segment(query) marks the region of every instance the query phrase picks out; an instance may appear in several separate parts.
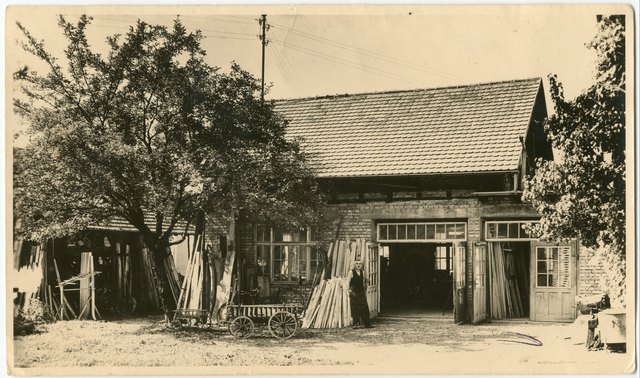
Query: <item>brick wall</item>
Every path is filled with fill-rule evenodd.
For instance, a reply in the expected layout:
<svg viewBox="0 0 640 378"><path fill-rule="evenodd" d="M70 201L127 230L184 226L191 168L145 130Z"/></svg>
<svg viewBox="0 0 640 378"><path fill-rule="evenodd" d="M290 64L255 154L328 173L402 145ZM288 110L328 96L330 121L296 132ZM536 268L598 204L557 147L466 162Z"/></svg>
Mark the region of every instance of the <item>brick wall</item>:
<svg viewBox="0 0 640 378"><path fill-rule="evenodd" d="M466 280L468 286L473 284L472 249L474 243L481 240L482 222L484 218L495 219L520 218L535 216L533 209L513 198L500 198L482 199L474 197L466 198L393 200L395 201L374 200L329 204L325 214L325 221L321 231L322 238L326 241L334 239L337 231L338 238L345 239L365 238L370 241L375 241L375 225L377 221L388 220L462 220L467 222L468 237L466 263L467 263ZM237 251L247 273L255 272L255 253L253 239L253 226L248 219L242 219L238 224L236 231ZM299 301L308 294L309 286L271 284L270 296L289 302ZM472 303L473 293L469 286L466 293L467 303ZM472 306L467 305L467 317L472 317ZM343 199L359 197L345 194ZM363 198L371 198L376 196L364 194Z"/></svg>
<svg viewBox="0 0 640 378"><path fill-rule="evenodd" d="M600 294L604 293L604 278L606 273L604 266L596 254L596 250L580 246L579 257L579 271L577 295L580 296L586 296Z"/></svg>

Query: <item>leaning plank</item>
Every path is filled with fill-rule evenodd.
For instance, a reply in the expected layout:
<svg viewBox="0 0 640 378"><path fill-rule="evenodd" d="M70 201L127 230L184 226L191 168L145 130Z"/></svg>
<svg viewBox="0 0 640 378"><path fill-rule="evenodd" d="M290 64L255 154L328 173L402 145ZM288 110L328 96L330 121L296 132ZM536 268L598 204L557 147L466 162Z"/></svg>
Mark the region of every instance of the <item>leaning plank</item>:
<svg viewBox="0 0 640 378"><path fill-rule="evenodd" d="M219 285L216 290L216 304L214 308L214 314L216 314L219 309L223 304L227 304L229 300L230 289L231 285L232 275L235 258L235 249L231 249L227 254L225 262L224 271L222 275L222 279Z"/></svg>

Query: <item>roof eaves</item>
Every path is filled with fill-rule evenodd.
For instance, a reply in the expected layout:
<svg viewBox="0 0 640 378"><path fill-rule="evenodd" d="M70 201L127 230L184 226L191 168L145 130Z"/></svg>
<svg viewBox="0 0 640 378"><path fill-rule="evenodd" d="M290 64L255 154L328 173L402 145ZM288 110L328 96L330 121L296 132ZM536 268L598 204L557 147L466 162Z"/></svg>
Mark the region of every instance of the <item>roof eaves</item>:
<svg viewBox="0 0 640 378"><path fill-rule="evenodd" d="M514 169L506 170L494 170L472 171L449 172L429 173L419 173L397 174L366 174L358 175L354 174L350 175L328 175L318 174L318 177L322 179L353 178L362 178L373 177L377 178L392 177L397 177L401 176L406 177L416 177L439 176L446 175L450 176L455 175L464 175L487 174L510 174L519 172L519 167Z"/></svg>

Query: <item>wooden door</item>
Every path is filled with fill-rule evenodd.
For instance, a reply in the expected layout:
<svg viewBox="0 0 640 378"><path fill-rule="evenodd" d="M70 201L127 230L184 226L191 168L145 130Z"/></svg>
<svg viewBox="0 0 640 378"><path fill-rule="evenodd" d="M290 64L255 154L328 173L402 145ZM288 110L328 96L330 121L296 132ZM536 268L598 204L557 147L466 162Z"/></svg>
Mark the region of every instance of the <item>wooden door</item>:
<svg viewBox="0 0 640 378"><path fill-rule="evenodd" d="M560 244L532 242L531 253L531 279L530 314L531 320L540 321L572 321L575 317L576 273L576 244Z"/></svg>
<svg viewBox="0 0 640 378"><path fill-rule="evenodd" d="M379 254L381 251L382 246L371 244L367 244L370 246L365 251L365 272L367 280L366 295L370 313L370 317L373 318L377 316L379 312L379 283L380 285L379 276Z"/></svg>
<svg viewBox="0 0 640 378"><path fill-rule="evenodd" d="M474 249L473 260L473 316L472 323L477 323L485 320L487 315L487 290L486 285L487 249L487 245L476 245Z"/></svg>
<svg viewBox="0 0 640 378"><path fill-rule="evenodd" d="M454 245L454 252L453 259L454 263L453 270L454 275L453 290L454 316L454 322L457 323L465 321L466 301L466 242L459 242Z"/></svg>

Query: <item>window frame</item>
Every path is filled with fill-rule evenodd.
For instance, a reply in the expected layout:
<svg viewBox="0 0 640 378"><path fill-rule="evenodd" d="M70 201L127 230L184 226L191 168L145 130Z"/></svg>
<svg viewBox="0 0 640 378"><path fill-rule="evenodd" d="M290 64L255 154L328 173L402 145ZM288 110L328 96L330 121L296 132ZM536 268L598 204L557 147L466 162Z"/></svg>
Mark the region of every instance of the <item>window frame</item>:
<svg viewBox="0 0 640 378"><path fill-rule="evenodd" d="M453 243L467 240L468 226L466 221L442 221L434 222L424 221L422 222L380 222L376 224L376 234L377 242L384 243L418 243L422 242L435 243ZM452 238L447 236L448 232L448 226L455 226L458 234L457 227L462 226L463 228L461 236ZM395 238L389 238L389 226L395 227ZM424 226L424 237L418 237L419 233L417 226ZM411 226L415 227L413 232L414 238L409 239L409 230L407 226ZM399 238L398 234L400 227L404 228L404 239ZM381 227L387 227L386 237L382 237ZM429 238L428 227L433 227L433 237ZM436 238L437 234L444 234L444 238ZM444 232L439 233L438 231L441 226Z"/></svg>
<svg viewBox="0 0 640 378"><path fill-rule="evenodd" d="M521 226L524 224L534 224L539 223L539 220L525 220L518 219L514 220L490 220L484 221L484 240L488 242L522 241L534 241L538 240L538 238L529 234L525 237L521 237L523 231ZM506 237L499 237L499 231L498 226L506 223L506 230L507 232ZM509 226L517 224L518 228L518 237L511 237L510 233L511 227ZM495 233L496 237L490 237L489 233L489 229L490 225L496 225Z"/></svg>
<svg viewBox="0 0 640 378"><path fill-rule="evenodd" d="M571 281L567 281L569 285L561 285L565 280L562 279L560 266L562 261L560 257L564 254L561 250L565 250L565 254L571 259L571 246L539 246L541 245L535 247L535 285L536 289L551 290L566 289L570 289L571 285ZM554 286L549 286L549 277L553 276L554 272L558 284ZM547 285L543 286L539 285L538 277L545 274ZM539 259L538 254L539 248L548 251L544 253L547 257L544 259ZM545 262L546 272L540 274L538 264L541 262ZM548 271L548 263L550 260L554 263L555 270L551 272ZM573 267L569 263L569 271L565 273L571 278ZM557 259L553 259L553 248L557 248Z"/></svg>
<svg viewBox="0 0 640 378"><path fill-rule="evenodd" d="M260 276L267 276L272 284L295 284L300 282L300 272L297 279L292 279L292 268L287 269L287 280L276 280L275 276L274 255L276 248L283 248L296 247L300 250L304 251L305 271L305 279L302 283L308 283L315 273L312 270L312 261L316 261L316 268L322 259L318 254L318 241L312 240L312 235L317 236L318 232L311 227L305 227L305 241L276 241L276 228L257 224L254 228L254 251L256 267L262 268L258 261L260 247L268 247L268 270L266 273L262 270ZM259 228L268 229L269 240L258 240L259 232ZM299 267L300 263L300 252L295 256L295 265ZM297 231L291 232L283 232L283 234L292 234ZM315 260L313 257L313 250L315 250Z"/></svg>
<svg viewBox="0 0 640 378"><path fill-rule="evenodd" d="M435 271L446 272L448 276L453 270L453 246L449 244L436 245L434 268ZM444 248L444 257L440 257L438 253L440 248ZM443 260L445 263L445 269L439 269L439 262L441 263Z"/></svg>

